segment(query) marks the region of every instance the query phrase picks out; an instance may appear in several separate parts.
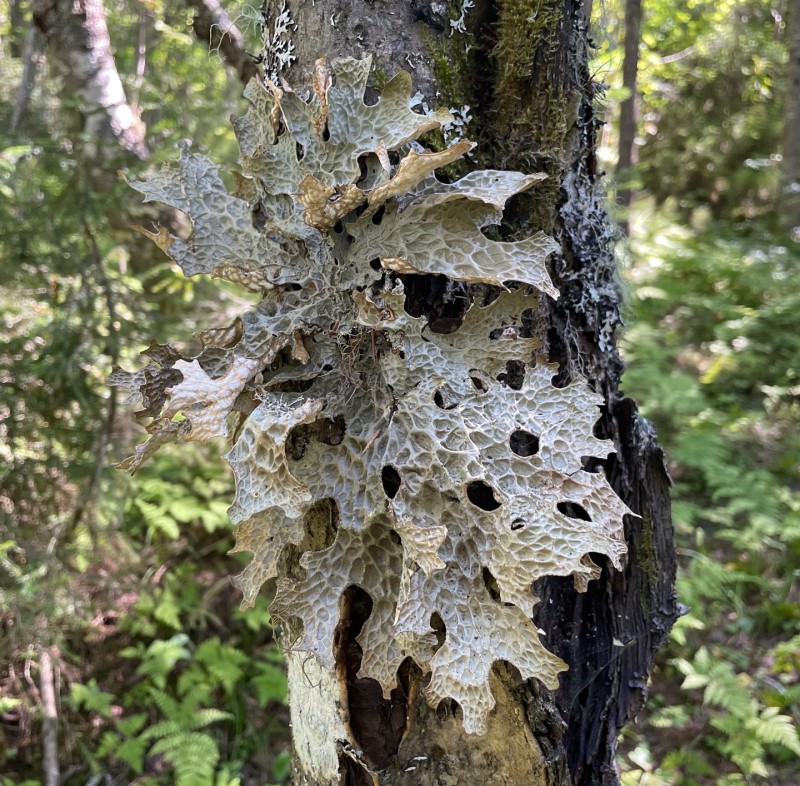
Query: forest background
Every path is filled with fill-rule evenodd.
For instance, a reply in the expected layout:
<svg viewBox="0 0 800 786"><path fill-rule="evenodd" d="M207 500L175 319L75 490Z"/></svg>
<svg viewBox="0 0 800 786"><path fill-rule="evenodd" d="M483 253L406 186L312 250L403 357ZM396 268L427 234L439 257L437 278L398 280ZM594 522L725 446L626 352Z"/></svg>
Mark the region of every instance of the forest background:
<svg viewBox="0 0 800 786"><path fill-rule="evenodd" d="M262 786L286 782L290 768L285 676L265 598L243 613L228 576L240 570L225 509L233 494L231 474L218 455L196 446L162 451L132 478L113 468L139 439L129 413L103 381L114 364L133 366L152 336L172 336L190 347L195 319L212 308L221 318L236 306L236 293L182 276L169 260L145 246L129 225L153 220L121 177L91 170L80 157L88 142L75 131L76 106L41 53L27 0L16 0L0 9L0 540L0 785L42 783L47 746L58 732L57 764L63 784ZM679 557L679 594L685 610L656 664L648 707L624 734L619 762L625 786L728 786L761 782L787 786L800 782L800 342L800 230L778 220L787 125L789 1L645 0L642 10L632 163L607 185L635 195L630 209L609 204L621 226L618 249L627 305L624 389L656 424L669 459ZM233 169L238 151L227 117L243 111L242 82L253 64L228 65L195 18L200 2L105 0L115 64L130 102L146 127L145 144L125 172L131 177L174 157L176 142L186 138ZM610 0L593 8L596 78L606 83L603 161L611 174L618 163L620 105L633 95L623 83L624 3ZM252 52L259 50L256 9L239 1L224 4Z"/></svg>

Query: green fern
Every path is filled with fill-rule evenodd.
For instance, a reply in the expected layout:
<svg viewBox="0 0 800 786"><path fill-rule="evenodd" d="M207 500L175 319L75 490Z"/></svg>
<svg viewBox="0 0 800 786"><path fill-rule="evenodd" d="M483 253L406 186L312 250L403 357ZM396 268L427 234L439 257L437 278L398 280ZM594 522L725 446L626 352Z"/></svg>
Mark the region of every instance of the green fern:
<svg viewBox="0 0 800 786"><path fill-rule="evenodd" d="M154 744L150 750L150 755L162 754L165 760L171 764L174 769L176 786L209 786L214 783L215 768L219 760L219 750L215 741L210 735L191 731L181 731L164 737Z"/></svg>
<svg viewBox="0 0 800 786"><path fill-rule="evenodd" d="M194 685L178 700L164 691L152 688L150 694L153 702L165 717L163 721L154 724L139 734L138 741L144 743L156 740L148 752L149 756L161 755L174 769L176 786L209 786L215 782L215 769L220 756L216 741L210 734L199 731L216 722L233 719L231 714L214 708L205 708L198 705L209 695L206 686Z"/></svg>
<svg viewBox="0 0 800 786"><path fill-rule="evenodd" d="M782 746L800 758L800 737L796 726L791 717L779 713L778 708L770 707L761 711L756 720L747 725L760 741L766 744Z"/></svg>
<svg viewBox="0 0 800 786"><path fill-rule="evenodd" d="M208 673L224 688L227 694L231 694L235 685L242 677L244 673L244 666L250 662L247 655L233 647L221 643L217 637L204 641L197 649L194 658L195 662L203 664Z"/></svg>

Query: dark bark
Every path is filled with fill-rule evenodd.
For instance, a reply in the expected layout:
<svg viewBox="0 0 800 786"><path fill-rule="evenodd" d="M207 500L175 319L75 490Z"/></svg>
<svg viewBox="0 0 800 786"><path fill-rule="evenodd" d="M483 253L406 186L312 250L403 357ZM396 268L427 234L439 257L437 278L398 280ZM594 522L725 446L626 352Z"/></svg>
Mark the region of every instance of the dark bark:
<svg viewBox="0 0 800 786"><path fill-rule="evenodd" d="M620 106L618 157L616 176L619 187L617 193L617 203L623 210L619 223L625 234L629 234L629 210L632 200L633 192L628 182L632 174L631 169L634 164L634 144L637 126L636 107L637 78L642 15L641 0L626 0L625 7L623 77L623 86L629 93Z"/></svg>
<svg viewBox="0 0 800 786"><path fill-rule="evenodd" d="M495 668L493 687L498 702L486 737L466 737L446 701L436 711L426 707L419 694L419 676L409 669L391 703L383 700L366 681L356 680L358 648L352 644L363 621L355 611L339 644L346 674L351 724L366 760L383 769L379 783L394 786L438 784L445 772L457 782L495 784L616 784L614 758L618 733L643 704L653 654L676 618L674 549L669 504L669 482L653 431L619 390L622 365L615 345L620 299L611 245L613 233L604 208L604 195L595 153L599 124L594 111L595 92L588 66L585 14L580 0L480 0L468 14L470 52L465 52L463 35L450 37L450 19L438 16L439 4L401 1L322 0L290 6L299 26L291 81L299 85L317 57L373 54L381 72L409 70L430 106L470 104L475 120L466 133L477 142L481 165L547 172L550 178L533 196L517 198L507 211L503 232L509 236L544 228L559 240L562 251L550 271L562 297L556 302L543 298L531 328L547 337L546 356L559 365L563 383L582 373L607 401L598 429L616 442L617 456L592 468L605 472L618 492L641 518L629 517L625 524L629 555L623 572L604 564L603 575L584 593L575 593L570 579L542 580L536 622L546 633L545 642L571 666L555 695L534 681L521 685L504 665ZM438 295L430 277L416 287L418 302L409 293L409 310L431 315L447 312L447 288ZM342 762L342 784L370 783L364 769ZM408 728L395 722L408 706Z"/></svg>

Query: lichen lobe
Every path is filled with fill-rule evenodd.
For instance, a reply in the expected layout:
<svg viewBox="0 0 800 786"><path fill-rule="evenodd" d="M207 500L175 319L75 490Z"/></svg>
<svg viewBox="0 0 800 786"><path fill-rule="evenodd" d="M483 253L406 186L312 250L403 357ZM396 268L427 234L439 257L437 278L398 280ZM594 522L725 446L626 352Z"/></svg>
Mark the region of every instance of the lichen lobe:
<svg viewBox="0 0 800 786"><path fill-rule="evenodd" d="M153 238L188 274L211 273L241 284L259 300L228 329L205 332L204 350L193 358L151 348L147 369L131 374L115 370L113 381L143 401L151 437L127 466L133 469L164 442L234 436L227 458L236 477L236 497L229 513L237 528L236 550L254 555L236 582L250 606L265 580L278 579L272 614L295 632L288 645L311 654L332 669L340 597L353 584L368 592L374 606L358 638L363 651L361 675L377 679L388 696L402 661L410 656L430 678L425 695L433 705L448 697L460 703L466 732L483 734L493 703L490 668L501 659L553 689L564 664L544 647L530 619L536 601L530 584L542 575L573 575L580 590L598 573L588 554L601 553L618 567L624 553L622 519L629 511L601 475L583 471L584 456L607 457L613 446L592 436L600 401L583 380L559 389L551 383L557 369L537 360L538 343L527 325L540 297L558 297L544 264L557 245L543 233L514 242L493 241L481 230L500 221L507 199L540 183L542 175L478 170L451 184L438 181L433 170L466 153L472 146L466 139L437 154L421 151L409 143L447 118L412 111L408 74L389 80L378 103L367 107L363 99L370 61L345 60L317 65L310 97L254 83L247 89L251 109L234 124L240 144L242 169L235 194L227 192L214 163L183 148L178 162L135 186L146 196L184 210L193 224L192 237L182 241L161 230ZM443 336L405 310L407 275L433 274L468 283L490 285L485 302L473 304L453 332ZM289 573L282 555L304 543L313 509L326 500L336 509L337 535L325 549L307 550ZM442 644L430 624L434 614L445 624ZM492 593L484 581L487 571L497 580Z"/></svg>

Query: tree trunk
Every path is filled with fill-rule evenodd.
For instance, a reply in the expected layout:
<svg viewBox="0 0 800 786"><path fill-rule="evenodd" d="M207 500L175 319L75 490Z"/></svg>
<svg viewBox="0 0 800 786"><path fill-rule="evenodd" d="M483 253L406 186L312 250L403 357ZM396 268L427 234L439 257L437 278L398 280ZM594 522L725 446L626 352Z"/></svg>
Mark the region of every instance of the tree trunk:
<svg viewBox="0 0 800 786"><path fill-rule="evenodd" d="M296 784L414 786L441 784L617 784L614 759L618 732L642 707L653 654L675 621L674 549L669 506L669 482L653 431L618 390L622 366L615 344L620 301L603 192L595 155L598 122L594 109L594 88L587 64L586 20L580 0L479 0L470 8L420 1L319 0L287 4L297 28L290 33L296 59L281 75L301 86L318 56L373 56L376 81L401 69L409 71L429 106L469 107L473 120L466 133L480 144L474 154L482 166L547 172L549 178L533 197L518 196L507 210L502 231L508 239L540 228L556 237L561 249L549 271L562 296L556 302L542 297L536 318L548 324L546 355L559 366L559 380L565 384L582 374L606 400L598 431L616 442L617 455L599 462L617 492L641 518L626 517L627 563L621 571L603 562L602 576L579 594L568 577L539 580L535 622L549 645L570 667L553 693L536 681L522 682L510 667L496 663L491 684L497 702L486 736L467 735L447 701L434 710L421 699L419 673L401 669L399 685L387 702L374 681L356 678L361 653L355 639L370 611L357 591L348 591L342 603L337 643L337 668L328 672L306 653L288 653ZM447 311L446 293L428 278L414 294L427 314ZM288 62L277 50L267 54L267 68ZM631 22L627 36L635 47L638 37Z"/></svg>
<svg viewBox="0 0 800 786"><path fill-rule="evenodd" d="M800 0L791 0L788 23L789 35L789 57L786 92L784 142L782 174L782 188L780 202L780 214L782 222L787 228L799 232L800 222Z"/></svg>
<svg viewBox="0 0 800 786"><path fill-rule="evenodd" d="M629 93L620 105L618 159L616 171L616 179L618 184L617 203L623 210L619 223L625 234L629 234L629 211L632 200L632 190L630 186L631 168L634 163L634 143L637 125L636 110L636 93L642 13L641 8L641 0L626 0L625 4L623 78L623 86Z"/></svg>
<svg viewBox="0 0 800 786"><path fill-rule="evenodd" d="M115 177L113 163L119 160L121 151L144 160L148 155L143 124L128 102L113 58L102 0L33 0L34 22L44 35L48 45L50 66L62 81L62 89L65 95L79 98L85 149L84 159L93 163L91 175L93 182Z"/></svg>

